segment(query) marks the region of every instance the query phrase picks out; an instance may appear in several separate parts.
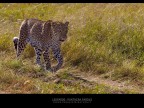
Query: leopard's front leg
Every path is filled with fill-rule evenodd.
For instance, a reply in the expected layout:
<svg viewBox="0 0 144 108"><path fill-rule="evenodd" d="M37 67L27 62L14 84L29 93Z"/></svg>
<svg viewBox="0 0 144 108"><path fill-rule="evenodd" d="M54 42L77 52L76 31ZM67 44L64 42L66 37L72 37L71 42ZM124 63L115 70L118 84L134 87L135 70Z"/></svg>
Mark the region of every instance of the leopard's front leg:
<svg viewBox="0 0 144 108"><path fill-rule="evenodd" d="M53 72L55 72L60 69L63 63L63 56L62 56L60 48L52 48L53 53L55 58L57 59L58 63L54 68L53 66Z"/></svg>

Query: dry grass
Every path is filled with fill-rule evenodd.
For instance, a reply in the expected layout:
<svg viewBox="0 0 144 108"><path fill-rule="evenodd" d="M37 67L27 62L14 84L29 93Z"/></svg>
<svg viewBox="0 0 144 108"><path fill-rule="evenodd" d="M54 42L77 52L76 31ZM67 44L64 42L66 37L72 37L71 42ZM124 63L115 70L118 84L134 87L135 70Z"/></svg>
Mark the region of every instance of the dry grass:
<svg viewBox="0 0 144 108"><path fill-rule="evenodd" d="M19 31L19 27L22 21L27 18L38 18L42 20L47 20L49 19L63 21L69 21L70 23L69 27L68 38L66 42L62 44L62 51L65 58L65 67L77 68L82 71L88 72L92 72L94 74L106 74L112 72L112 77L116 79L130 80L133 82L139 82L143 83L144 74L144 51L143 53L144 45L143 43L144 39L144 31L143 27L144 23L143 19L144 15L144 4L117 4L119 3L111 4L113 3L97 4L88 3L82 4L77 3L71 4L50 4L46 3L34 4L30 3L26 4L8 3L10 4L0 4L0 53L0 60L1 58L0 67L1 65L0 71L2 75L0 79L2 83L5 79L1 78L8 76L6 79L10 82L10 85L13 85L13 80L16 80L16 83L21 82L19 76L13 74L18 71L23 72L43 72L43 70L35 68L34 61L35 61L34 52L32 48L28 45L22 56L21 61L17 61L15 57L15 53L12 41L13 36L18 36ZM44 92L51 86L53 90L56 85L50 85L46 88L47 84L42 85L44 82L40 82L42 87L41 89L45 89ZM63 92L61 91L66 88L64 87L66 86L60 85L61 90L58 93ZM33 89L28 92L41 92ZM83 94L79 89L79 87L76 91ZM31 87L32 86L36 87L35 83L32 83ZM63 93L69 93L65 89ZM1 88L6 87L1 84ZM20 89L21 94L24 91ZM30 78L26 76L26 80ZM20 91L14 91L16 93ZM5 72L7 74L4 76ZM15 78L17 76L18 80ZM56 93L54 90L53 93ZM93 92L96 93L96 91Z"/></svg>

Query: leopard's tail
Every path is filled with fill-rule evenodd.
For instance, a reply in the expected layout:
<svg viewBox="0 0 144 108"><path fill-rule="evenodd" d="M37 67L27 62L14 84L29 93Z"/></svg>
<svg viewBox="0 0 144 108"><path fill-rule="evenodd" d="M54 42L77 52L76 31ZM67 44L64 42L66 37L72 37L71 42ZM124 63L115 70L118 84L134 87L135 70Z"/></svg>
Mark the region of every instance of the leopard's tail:
<svg viewBox="0 0 144 108"><path fill-rule="evenodd" d="M14 37L13 40L14 46L17 53L17 49L19 38L18 37Z"/></svg>
<svg viewBox="0 0 144 108"><path fill-rule="evenodd" d="M26 40L28 36L28 29L27 20L24 20L21 25L19 35L19 40L17 46L17 57L19 57L24 50L26 46L27 42Z"/></svg>

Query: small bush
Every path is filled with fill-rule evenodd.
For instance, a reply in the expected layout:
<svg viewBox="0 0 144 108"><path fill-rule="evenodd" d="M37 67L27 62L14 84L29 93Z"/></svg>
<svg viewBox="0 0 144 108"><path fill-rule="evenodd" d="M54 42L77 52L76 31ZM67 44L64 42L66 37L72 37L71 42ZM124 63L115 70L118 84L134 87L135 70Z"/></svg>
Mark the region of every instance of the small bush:
<svg viewBox="0 0 144 108"><path fill-rule="evenodd" d="M35 56L35 52L33 47L32 47L28 44L27 44L25 49L24 50L24 51L22 55L24 58L31 58Z"/></svg>

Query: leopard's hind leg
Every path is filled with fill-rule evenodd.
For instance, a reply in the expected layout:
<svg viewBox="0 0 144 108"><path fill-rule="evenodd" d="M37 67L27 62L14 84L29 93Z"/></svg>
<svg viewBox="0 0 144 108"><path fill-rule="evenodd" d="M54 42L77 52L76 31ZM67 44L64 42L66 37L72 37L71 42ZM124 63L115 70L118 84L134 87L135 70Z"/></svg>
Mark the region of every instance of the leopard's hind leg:
<svg viewBox="0 0 144 108"><path fill-rule="evenodd" d="M37 65L42 66L41 61L42 50L36 47L33 49L35 49L36 57L36 64L39 64Z"/></svg>

